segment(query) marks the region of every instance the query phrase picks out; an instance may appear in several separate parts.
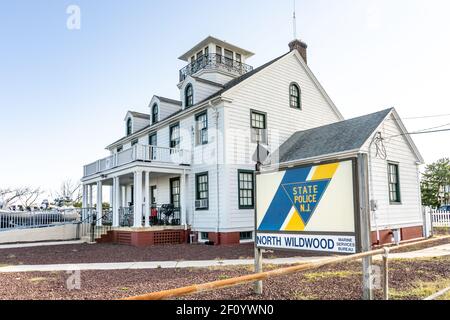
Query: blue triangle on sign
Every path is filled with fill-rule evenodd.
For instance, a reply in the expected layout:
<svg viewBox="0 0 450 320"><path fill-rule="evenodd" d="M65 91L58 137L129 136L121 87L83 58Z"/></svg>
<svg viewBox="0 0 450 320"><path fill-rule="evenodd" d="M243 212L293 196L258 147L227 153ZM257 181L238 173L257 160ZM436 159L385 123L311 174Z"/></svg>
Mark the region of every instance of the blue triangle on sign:
<svg viewBox="0 0 450 320"><path fill-rule="evenodd" d="M322 180L296 183L282 184L284 190L304 222L305 226L309 221L328 186L331 179Z"/></svg>

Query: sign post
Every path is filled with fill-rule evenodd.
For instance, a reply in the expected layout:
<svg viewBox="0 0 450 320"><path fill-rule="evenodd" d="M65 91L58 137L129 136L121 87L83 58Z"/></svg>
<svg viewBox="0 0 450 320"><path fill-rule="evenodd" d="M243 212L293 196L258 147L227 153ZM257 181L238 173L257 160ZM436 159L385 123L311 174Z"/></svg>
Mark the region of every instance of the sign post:
<svg viewBox="0 0 450 320"><path fill-rule="evenodd" d="M267 157L268 153L265 149L261 147L259 141L257 141L257 148L254 157L255 162L256 160L255 170L254 181L256 181L256 174L260 173L261 162ZM254 252L255 256L254 261L254 269L255 273L263 272L263 261L262 250L257 246L255 240L255 245ZM263 289L263 284L262 280L254 282L254 293L261 296Z"/></svg>
<svg viewBox="0 0 450 320"><path fill-rule="evenodd" d="M363 252L371 250L371 239L370 216L368 176L367 174L368 170L368 162L366 154L358 154L358 175L359 197L360 226L361 248ZM363 300L373 300L372 262L372 257L366 257L362 259L363 275Z"/></svg>

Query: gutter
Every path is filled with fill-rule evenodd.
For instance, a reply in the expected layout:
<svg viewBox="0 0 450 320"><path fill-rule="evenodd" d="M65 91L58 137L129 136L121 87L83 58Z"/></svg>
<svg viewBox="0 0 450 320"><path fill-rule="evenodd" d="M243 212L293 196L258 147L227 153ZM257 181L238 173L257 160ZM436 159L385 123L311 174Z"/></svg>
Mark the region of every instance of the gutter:
<svg viewBox="0 0 450 320"><path fill-rule="evenodd" d="M354 156L362 151L359 149L352 150L346 151L312 157L303 159L290 161L277 164L268 165L264 165L260 168L262 172L268 172L275 171L280 168L286 168L293 167L299 165L312 163L316 162L317 163L321 162L325 160L330 160L346 158Z"/></svg>

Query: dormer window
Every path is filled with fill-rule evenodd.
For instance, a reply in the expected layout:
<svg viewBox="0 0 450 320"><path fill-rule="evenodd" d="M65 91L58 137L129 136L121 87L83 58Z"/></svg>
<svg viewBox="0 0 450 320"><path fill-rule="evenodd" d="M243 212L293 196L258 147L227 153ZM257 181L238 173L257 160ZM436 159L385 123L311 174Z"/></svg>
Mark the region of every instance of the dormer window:
<svg viewBox="0 0 450 320"><path fill-rule="evenodd" d="M193 88L192 84L188 84L186 88L185 89L185 108L189 108L189 107L193 106L194 102L193 95Z"/></svg>
<svg viewBox="0 0 450 320"><path fill-rule="evenodd" d="M152 108L152 124L154 124L158 122L159 113L159 109L157 104L155 103Z"/></svg>
<svg viewBox="0 0 450 320"><path fill-rule="evenodd" d="M127 121L126 126L126 132L127 136L132 134L132 120L130 117Z"/></svg>

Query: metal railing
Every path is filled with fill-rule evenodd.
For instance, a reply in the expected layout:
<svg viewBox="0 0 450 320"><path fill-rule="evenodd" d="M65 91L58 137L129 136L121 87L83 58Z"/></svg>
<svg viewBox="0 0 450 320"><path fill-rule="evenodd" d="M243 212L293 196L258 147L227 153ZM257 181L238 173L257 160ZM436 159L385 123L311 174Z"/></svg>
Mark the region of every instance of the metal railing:
<svg viewBox="0 0 450 320"><path fill-rule="evenodd" d="M253 70L253 67L239 61L231 59L219 54L207 54L201 56L183 68L179 72L179 78L180 82L186 79L187 76L192 75L203 69L214 69L227 71L235 74L242 75Z"/></svg>
<svg viewBox="0 0 450 320"><path fill-rule="evenodd" d="M60 210L57 209L49 211L21 212L7 211L0 211L0 231L12 230L15 229L38 228L75 223L80 221L81 213L81 209L62 209Z"/></svg>
<svg viewBox="0 0 450 320"><path fill-rule="evenodd" d="M181 212L180 208L174 208L173 205L167 204L162 204L160 205L153 205L150 207L149 218L149 222L150 226L177 226L181 225ZM123 207L119 208L119 227L134 227L134 207L132 206L130 207ZM143 215L142 216L142 225L145 225L145 205L143 205L142 208Z"/></svg>
<svg viewBox="0 0 450 320"><path fill-rule="evenodd" d="M176 148L161 147L137 144L130 148L117 153L84 166L84 177L99 173L136 161L160 162L178 165L190 165L191 161L191 152L188 150Z"/></svg>
<svg viewBox="0 0 450 320"><path fill-rule="evenodd" d="M80 239L89 236L89 241L93 243L103 235L107 234L112 228L112 209L103 209L100 216L97 215L97 210L94 208L87 208L82 210L81 220L78 223L77 238Z"/></svg>

